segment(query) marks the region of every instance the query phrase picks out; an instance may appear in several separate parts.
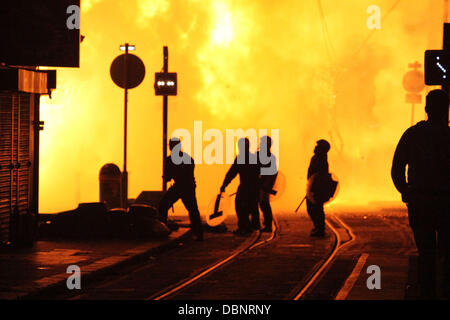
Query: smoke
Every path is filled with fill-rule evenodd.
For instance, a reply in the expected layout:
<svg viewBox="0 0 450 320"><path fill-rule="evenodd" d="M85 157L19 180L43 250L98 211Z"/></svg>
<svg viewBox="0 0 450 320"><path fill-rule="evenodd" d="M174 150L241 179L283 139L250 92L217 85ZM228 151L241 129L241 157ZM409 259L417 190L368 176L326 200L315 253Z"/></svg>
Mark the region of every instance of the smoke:
<svg viewBox="0 0 450 320"><path fill-rule="evenodd" d="M375 201L396 201L400 199L390 180L390 166L395 146L403 131L410 125L411 106L403 100L406 93L401 84L404 73L408 71L408 64L417 60L422 64L424 49L440 47L442 7L433 8L429 1L401 1L391 10L395 0L378 0L382 18L380 30L369 30L365 24L369 16L365 9L373 2L364 0L340 1L323 0L291 1L179 1L157 0L114 1L86 0L81 3L81 33L86 36L81 46L81 67L77 69L59 69L57 87L52 100L41 98L41 116L45 123L45 129L41 135L40 212L54 212L73 208L80 202L99 201L98 174L103 164L112 162L122 167L123 155L123 90L115 86L109 76L109 67L114 58L120 54L119 45L126 42L136 45L135 53L146 63L146 77L140 86L129 91L128 153L129 197L136 197L143 190L157 190L161 188L162 131L162 98L154 96L153 73L162 69L162 46L169 46L169 71L178 72L179 85L178 96L169 98L169 133L178 128L193 130L195 120L203 120L203 131L209 128L226 129L280 129L279 154L280 169L287 178L286 193L274 204L275 210L292 210L304 194L307 168L316 140L324 138L333 144L329 154L330 170L341 180L340 193L334 204L365 204ZM218 191L229 165L196 165L199 206L205 208ZM423 107L416 108L415 120L424 119Z"/></svg>

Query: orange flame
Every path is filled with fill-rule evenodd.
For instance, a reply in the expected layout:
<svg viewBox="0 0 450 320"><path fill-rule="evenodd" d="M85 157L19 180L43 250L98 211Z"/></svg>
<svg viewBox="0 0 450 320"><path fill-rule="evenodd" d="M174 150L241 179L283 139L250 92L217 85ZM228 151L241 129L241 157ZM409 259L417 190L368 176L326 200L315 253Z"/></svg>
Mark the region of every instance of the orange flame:
<svg viewBox="0 0 450 320"><path fill-rule="evenodd" d="M193 130L194 120L202 120L204 129L265 128L280 129L280 167L287 179L286 193L275 205L276 210L293 210L305 192L307 167L317 138L326 138L333 144L329 157L330 169L339 177L341 184L337 204L364 204L374 201L396 201L400 199L390 180L390 165L396 142L409 124L411 108L404 100L405 92L401 83L410 62L422 61L424 50L441 47L443 7L433 7L430 1L401 2L391 11L392 0L378 0L382 18L380 30L369 30L366 25L368 7L374 1L358 0L341 1L321 0L321 10L317 1L252 1L224 0L204 1L200 0L180 1L157 0L120 1L82 0L81 34L87 36L81 45L81 69L58 69L58 84L52 100L41 98L41 116L46 125L41 137L40 212L55 212L75 207L80 202L99 201L98 172L103 164L113 162L122 166L123 118L123 91L114 85L109 75L109 65L119 53L118 45L127 42L137 45L135 53L145 62L147 75L143 83L129 93L129 135L128 164L130 197L135 197L143 190L158 190L161 185L162 101L153 92L153 74L162 68L162 45L169 46L169 71L178 71L179 95L169 98L169 133L178 128ZM218 191L228 165L202 165L196 167L199 205L204 208ZM423 108L416 108L415 120L424 119Z"/></svg>

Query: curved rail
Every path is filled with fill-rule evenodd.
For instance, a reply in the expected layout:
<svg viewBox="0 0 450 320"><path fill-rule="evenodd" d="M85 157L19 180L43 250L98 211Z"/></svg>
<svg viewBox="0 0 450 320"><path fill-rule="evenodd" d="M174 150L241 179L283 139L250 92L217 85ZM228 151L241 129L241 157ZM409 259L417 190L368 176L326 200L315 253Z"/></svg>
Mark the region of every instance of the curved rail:
<svg viewBox="0 0 450 320"><path fill-rule="evenodd" d="M324 273L327 268L332 262L340 250L352 242L356 239L356 237L349 226L336 216L334 217L342 226L346 231L349 236L350 240L343 242L340 234L336 228L327 220L325 221L328 226L333 232L335 235L335 242L331 251L328 257L324 261L324 262L317 266L317 270L313 272L308 281L300 290L294 297L293 300L299 300L303 298L306 293L320 278Z"/></svg>
<svg viewBox="0 0 450 320"><path fill-rule="evenodd" d="M193 283L205 277L235 259L242 254L267 243L275 239L276 235L277 237L279 227L276 219L274 216L274 227L270 237L268 239L257 242L261 236L261 231L258 232L257 237L248 244L243 247L236 250L228 257L223 259L209 267L205 270L193 276L183 280L177 284L173 287L169 287L145 299L146 300L161 300L166 298L179 292Z"/></svg>

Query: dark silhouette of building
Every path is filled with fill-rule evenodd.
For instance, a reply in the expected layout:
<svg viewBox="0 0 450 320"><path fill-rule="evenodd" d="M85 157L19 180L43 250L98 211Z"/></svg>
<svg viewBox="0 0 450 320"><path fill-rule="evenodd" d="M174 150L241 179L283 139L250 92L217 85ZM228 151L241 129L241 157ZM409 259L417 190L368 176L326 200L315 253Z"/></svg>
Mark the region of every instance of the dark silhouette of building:
<svg viewBox="0 0 450 320"><path fill-rule="evenodd" d="M235 207L238 220L238 229L234 231L235 234L240 235L245 235L249 234L254 230L260 230L260 225L258 203L258 188L260 168L257 162L257 155L250 152L250 141L246 138L241 138L238 142L239 153L226 175L220 190L220 192L224 192L229 183L239 174L240 182L236 195L235 202ZM251 223L249 218L251 215Z"/></svg>
<svg viewBox="0 0 450 320"><path fill-rule="evenodd" d="M56 88L56 70L38 70L37 66L79 67L80 30L68 28L66 22L69 16L66 9L72 5L80 6L80 0L44 1L38 2L19 0L16 1L2 1L0 13L0 36L2 40L0 47L0 246L9 244L30 246L37 239L39 186L39 131L43 129L43 124L40 120L40 95L51 95L51 91Z"/></svg>
<svg viewBox="0 0 450 320"><path fill-rule="evenodd" d="M187 153L181 151L181 141L177 138L172 138L169 143L169 147L171 151L171 155L166 158L165 169L163 173L163 178L165 182L169 182L170 180L174 180L174 183L166 192L160 202L158 207L161 220L165 223L167 222L168 209L177 201L181 199L184 205L188 211L192 229L197 240L203 240L203 233L199 211L196 196L196 184L194 174L194 170L195 166L194 161Z"/></svg>
<svg viewBox="0 0 450 320"><path fill-rule="evenodd" d="M37 238L38 213L39 169L39 133L43 128L43 124L40 120L40 95L48 94L52 89L56 88L56 71L52 70L42 71L19 67L0 66L0 246L10 244L21 246L30 246Z"/></svg>
<svg viewBox="0 0 450 320"><path fill-rule="evenodd" d="M442 248L441 253L444 259L444 287L447 298L450 298L450 130L448 123L449 97L443 90L435 90L428 92L425 109L429 120L420 122L406 130L402 136L396 148L393 160L391 174L395 186L402 196L402 200L408 205L409 222L412 229L419 254L419 285L420 297L424 299L432 299L436 297L436 252L438 247ZM408 171L406 177L406 166Z"/></svg>
<svg viewBox="0 0 450 320"><path fill-rule="evenodd" d="M260 179L259 183L260 187L259 201L259 205L264 217L264 227L261 232L272 232L272 224L273 218L272 209L270 203L270 195L276 193L273 189L277 177L278 171L276 165L276 157L271 153L272 139L268 136L264 136L260 138L260 149L257 154L260 167Z"/></svg>
<svg viewBox="0 0 450 320"><path fill-rule="evenodd" d="M330 149L330 144L325 140L321 139L316 142L316 146L314 150L314 154L310 162L307 175L309 186L306 203L307 207L307 211L314 225L314 228L311 232L310 236L321 237L325 236L325 217L323 205L328 200L326 196L327 188L325 179L329 176L328 168L327 154Z"/></svg>

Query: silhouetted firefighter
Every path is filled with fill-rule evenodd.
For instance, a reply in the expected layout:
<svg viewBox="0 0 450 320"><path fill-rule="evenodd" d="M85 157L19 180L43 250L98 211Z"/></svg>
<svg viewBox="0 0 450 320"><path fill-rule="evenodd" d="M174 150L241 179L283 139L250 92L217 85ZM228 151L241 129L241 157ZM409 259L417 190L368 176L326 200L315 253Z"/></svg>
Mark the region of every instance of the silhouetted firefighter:
<svg viewBox="0 0 450 320"><path fill-rule="evenodd" d="M395 186L402 196L402 200L408 205L409 222L412 229L419 254L419 283L420 297L424 299L432 299L436 297L436 252L438 246L444 259L444 288L446 297L450 299L450 130L448 123L449 97L443 90L433 90L427 94L425 110L429 120L420 122L406 130L399 141L394 155L391 173ZM407 165L408 167L407 179L405 171Z"/></svg>
<svg viewBox="0 0 450 320"><path fill-rule="evenodd" d="M165 170L163 174L164 181L167 182L173 179L174 183L167 191L161 200L158 208L163 222L167 223L168 209L177 201L181 198L184 205L188 211L192 229L197 240L203 240L203 233L199 211L196 196L196 184L194 174L194 160L186 153L181 151L181 141L177 138L172 138L169 143L169 147L171 151L171 155L166 158Z"/></svg>
<svg viewBox="0 0 450 320"><path fill-rule="evenodd" d="M259 205L263 214L264 218L264 227L261 232L272 232L272 224L273 218L272 211L270 203L270 194L277 194L273 189L277 176L278 172L276 167L276 160L275 156L271 153L272 139L268 136L263 136L260 140L260 149L257 154L261 170L260 183ZM268 170L273 166L275 168ZM264 172L266 168L267 172Z"/></svg>
<svg viewBox="0 0 450 320"><path fill-rule="evenodd" d="M314 229L312 230L310 235L316 237L323 237L325 234L325 215L323 206L325 202L329 200L329 191L331 179L328 170L329 168L327 158L327 154L330 149L330 145L327 141L322 139L317 141L313 156L311 159L307 175L309 185L306 203L307 207L307 211L314 225Z"/></svg>
<svg viewBox="0 0 450 320"><path fill-rule="evenodd" d="M257 155L250 152L250 141L246 138L241 138L238 142L239 153L226 175L220 190L220 192L224 192L229 183L239 174L240 182L236 195L235 202L235 207L238 220L238 229L234 231L235 234L240 235L246 235L251 233L253 228L255 230L260 230L260 225L258 203L258 182L260 170L257 161ZM250 224L249 215L252 219Z"/></svg>

